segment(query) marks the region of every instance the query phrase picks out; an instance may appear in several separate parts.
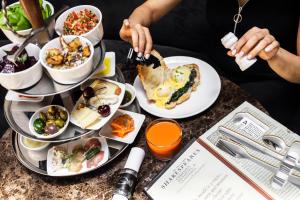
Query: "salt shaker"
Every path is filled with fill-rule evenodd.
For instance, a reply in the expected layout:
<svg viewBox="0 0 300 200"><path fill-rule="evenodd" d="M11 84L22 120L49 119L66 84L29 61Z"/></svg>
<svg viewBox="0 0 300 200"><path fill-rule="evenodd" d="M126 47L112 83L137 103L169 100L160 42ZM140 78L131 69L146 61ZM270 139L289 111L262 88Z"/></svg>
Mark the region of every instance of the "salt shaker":
<svg viewBox="0 0 300 200"><path fill-rule="evenodd" d="M131 198L137 181L137 174L143 161L145 154L144 150L140 148L134 146L131 150L123 170L121 171L119 180L118 181L116 186L116 190L114 193L112 200L127 200Z"/></svg>
<svg viewBox="0 0 300 200"><path fill-rule="evenodd" d="M243 72L245 70L247 69L254 64L257 60L256 58L248 59L246 55L242 56L236 55L235 61ZM224 36L221 40L221 41L223 45L226 49L232 49L236 44L238 40L238 38L231 32L230 32Z"/></svg>

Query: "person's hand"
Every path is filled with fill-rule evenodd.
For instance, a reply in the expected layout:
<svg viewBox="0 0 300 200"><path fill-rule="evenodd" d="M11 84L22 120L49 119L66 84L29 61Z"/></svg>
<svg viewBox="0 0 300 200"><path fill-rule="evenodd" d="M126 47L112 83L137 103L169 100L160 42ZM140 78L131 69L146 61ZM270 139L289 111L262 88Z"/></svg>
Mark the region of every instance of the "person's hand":
<svg viewBox="0 0 300 200"><path fill-rule="evenodd" d="M125 19L122 26L120 30L120 36L123 40L131 43L134 49L138 54L140 58L143 54L147 60L150 56L150 53L152 49L152 38L150 32L148 28L139 24L133 24L127 19Z"/></svg>
<svg viewBox="0 0 300 200"><path fill-rule="evenodd" d="M263 29L255 27L253 27L248 31L240 38L236 44L228 53L229 56L235 56L236 54L239 56L247 55L247 59L251 59L257 56L264 60L268 60L274 57L277 53L280 47L280 45L278 41L269 33L268 29Z"/></svg>

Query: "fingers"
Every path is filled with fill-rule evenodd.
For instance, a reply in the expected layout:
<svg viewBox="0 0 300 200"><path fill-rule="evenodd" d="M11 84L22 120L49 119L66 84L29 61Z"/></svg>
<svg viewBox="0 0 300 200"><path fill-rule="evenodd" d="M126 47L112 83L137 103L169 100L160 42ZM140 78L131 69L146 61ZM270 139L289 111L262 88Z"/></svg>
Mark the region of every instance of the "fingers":
<svg viewBox="0 0 300 200"><path fill-rule="evenodd" d="M139 35L137 31L135 29L131 29L131 33L132 45L134 49L135 52L139 52Z"/></svg>
<svg viewBox="0 0 300 200"><path fill-rule="evenodd" d="M130 24L128 19L124 19L123 21L123 25L128 28L130 28Z"/></svg>
<svg viewBox="0 0 300 200"><path fill-rule="evenodd" d="M153 43L151 35L149 29L146 27L142 28L144 29L146 40L146 45L144 54L146 59L147 59L151 56L150 55L152 48Z"/></svg>
<svg viewBox="0 0 300 200"><path fill-rule="evenodd" d="M276 41L274 41L265 48L265 50L266 52L270 52L276 48L280 47L280 43L279 42L275 40Z"/></svg>
<svg viewBox="0 0 300 200"><path fill-rule="evenodd" d="M137 29L138 37L138 52L139 52L138 56L141 57L143 54L145 50L146 42L146 38L145 33L143 28L140 24L136 24L135 27L136 31Z"/></svg>
<svg viewBox="0 0 300 200"><path fill-rule="evenodd" d="M124 22L123 23L119 33L121 39L127 42L130 42L131 40L131 34L129 21L130 20L126 19L122 21Z"/></svg>
<svg viewBox="0 0 300 200"><path fill-rule="evenodd" d="M240 52L241 49L246 43L254 33L258 32L257 27L254 27L252 28L243 35L238 41L235 47L236 51L239 52Z"/></svg>
<svg viewBox="0 0 300 200"><path fill-rule="evenodd" d="M275 38L273 36L269 35L260 40L254 48L252 47L250 48L253 48L248 54L247 58L250 59L251 59L258 55L260 51L264 50L264 49L274 41L275 41Z"/></svg>

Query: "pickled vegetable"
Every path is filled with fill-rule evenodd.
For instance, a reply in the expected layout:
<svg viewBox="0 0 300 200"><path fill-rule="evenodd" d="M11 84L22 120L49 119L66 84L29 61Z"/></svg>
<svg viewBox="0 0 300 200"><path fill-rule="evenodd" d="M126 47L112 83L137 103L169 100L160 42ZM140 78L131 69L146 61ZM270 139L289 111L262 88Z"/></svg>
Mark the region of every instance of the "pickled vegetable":
<svg viewBox="0 0 300 200"><path fill-rule="evenodd" d="M43 112L42 111L39 115L39 116L45 123L47 121L47 117L45 113Z"/></svg>
<svg viewBox="0 0 300 200"><path fill-rule="evenodd" d="M56 119L55 121L55 125L60 128L64 127L65 123L66 122L61 119Z"/></svg>
<svg viewBox="0 0 300 200"><path fill-rule="evenodd" d="M57 126L53 124L50 124L44 128L46 129L44 130L46 134L51 135L57 133L59 129L58 128Z"/></svg>
<svg viewBox="0 0 300 200"><path fill-rule="evenodd" d="M60 110L59 113L60 118L65 121L67 120L68 116L66 111L62 110Z"/></svg>
<svg viewBox="0 0 300 200"><path fill-rule="evenodd" d="M126 90L125 93L124 97L122 101L121 105L123 105L129 102L130 102L130 101L132 98L132 96L130 92Z"/></svg>
<svg viewBox="0 0 300 200"><path fill-rule="evenodd" d="M42 134L44 130L45 126L45 122L40 118L36 118L38 119L35 119L33 125L34 129L37 133Z"/></svg>

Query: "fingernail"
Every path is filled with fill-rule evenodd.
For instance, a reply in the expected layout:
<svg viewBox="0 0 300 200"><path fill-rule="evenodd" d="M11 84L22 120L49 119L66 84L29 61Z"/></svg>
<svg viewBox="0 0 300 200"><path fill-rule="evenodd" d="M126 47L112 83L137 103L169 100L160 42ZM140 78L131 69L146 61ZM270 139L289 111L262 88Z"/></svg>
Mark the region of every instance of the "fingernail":
<svg viewBox="0 0 300 200"><path fill-rule="evenodd" d="M134 50L137 54L138 52L138 47L135 47Z"/></svg>
<svg viewBox="0 0 300 200"><path fill-rule="evenodd" d="M266 47L265 50L266 52L270 52L271 50L271 48L270 47Z"/></svg>
<svg viewBox="0 0 300 200"><path fill-rule="evenodd" d="M253 58L254 57L250 54L248 54L247 59L249 59L249 60Z"/></svg>
<svg viewBox="0 0 300 200"><path fill-rule="evenodd" d="M238 57L242 57L244 54L243 50L242 52L241 50L237 55Z"/></svg>
<svg viewBox="0 0 300 200"><path fill-rule="evenodd" d="M138 53L138 57L142 57L143 54L140 52Z"/></svg>
<svg viewBox="0 0 300 200"><path fill-rule="evenodd" d="M151 58L150 57L150 54L146 54L145 57L147 59Z"/></svg>
<svg viewBox="0 0 300 200"><path fill-rule="evenodd" d="M231 53L233 56L236 54L236 49L233 49Z"/></svg>

